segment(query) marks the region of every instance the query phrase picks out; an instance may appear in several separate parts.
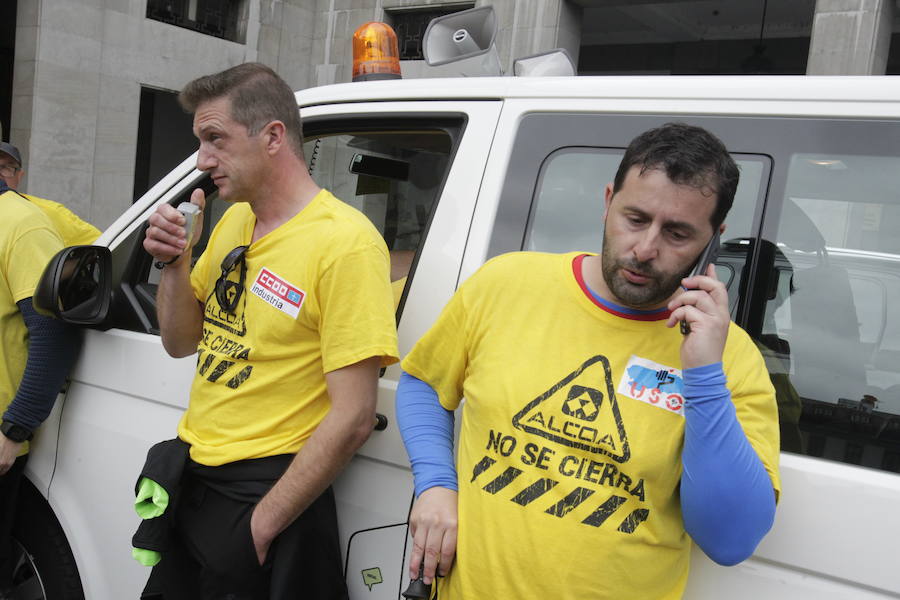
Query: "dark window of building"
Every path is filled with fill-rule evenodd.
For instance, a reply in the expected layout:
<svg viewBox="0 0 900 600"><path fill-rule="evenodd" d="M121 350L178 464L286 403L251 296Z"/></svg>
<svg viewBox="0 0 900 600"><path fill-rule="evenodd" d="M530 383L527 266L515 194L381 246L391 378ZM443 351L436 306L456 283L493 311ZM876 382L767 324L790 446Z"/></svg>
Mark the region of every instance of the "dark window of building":
<svg viewBox="0 0 900 600"><path fill-rule="evenodd" d="M706 0L684 0L678 2L656 3L586 3L581 22L581 45L579 56L578 73L583 75L628 74L715 75L720 74L805 74L815 7L815 0L795 0L789 2Z"/></svg>
<svg viewBox="0 0 900 600"><path fill-rule="evenodd" d="M148 0L146 17L230 41L243 43L244 34L242 24L246 0Z"/></svg>
<svg viewBox="0 0 900 600"><path fill-rule="evenodd" d="M886 75L896 75L900 74L900 32L894 32L891 37L890 45L886 68Z"/></svg>
<svg viewBox="0 0 900 600"><path fill-rule="evenodd" d="M177 101L177 94L173 92L149 88L141 88L133 199L136 201L160 179L197 149L198 144L192 132L193 117L182 110Z"/></svg>
<svg viewBox="0 0 900 600"><path fill-rule="evenodd" d="M715 40L688 42L645 44L630 44L599 46L582 46L579 55L578 73L582 75L625 74L717 75L722 74L747 75L755 74L798 75L805 74L809 50L810 37L770 39L761 44L756 40Z"/></svg>
<svg viewBox="0 0 900 600"><path fill-rule="evenodd" d="M474 3L442 6L425 10L394 10L386 12L386 20L393 28L398 38L400 60L424 60L423 40L426 29L432 19L468 9L474 7Z"/></svg>

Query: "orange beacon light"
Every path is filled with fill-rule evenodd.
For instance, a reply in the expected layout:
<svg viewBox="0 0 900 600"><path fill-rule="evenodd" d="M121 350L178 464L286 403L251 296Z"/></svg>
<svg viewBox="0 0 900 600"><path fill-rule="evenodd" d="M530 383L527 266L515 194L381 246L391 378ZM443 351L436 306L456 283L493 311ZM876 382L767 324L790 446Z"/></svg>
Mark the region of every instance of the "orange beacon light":
<svg viewBox="0 0 900 600"><path fill-rule="evenodd" d="M352 41L353 49L353 58L352 81L364 81L401 78L399 59L399 48L396 34L389 25L379 22L369 22L359 27L354 33Z"/></svg>

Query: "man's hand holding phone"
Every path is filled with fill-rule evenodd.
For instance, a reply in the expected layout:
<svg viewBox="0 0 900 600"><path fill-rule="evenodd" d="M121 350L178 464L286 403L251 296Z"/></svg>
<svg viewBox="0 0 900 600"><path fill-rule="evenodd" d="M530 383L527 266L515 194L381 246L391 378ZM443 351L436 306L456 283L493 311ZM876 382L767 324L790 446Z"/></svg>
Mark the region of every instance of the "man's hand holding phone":
<svg viewBox="0 0 900 600"><path fill-rule="evenodd" d="M718 280L713 263L717 255L720 241L717 231L699 258L691 274L682 280L682 285L685 290L669 303L668 309L672 311L666 326L673 327L678 323L685 338L681 348L682 368L690 368L721 362L730 323L730 315L728 309L728 294L724 284Z"/></svg>

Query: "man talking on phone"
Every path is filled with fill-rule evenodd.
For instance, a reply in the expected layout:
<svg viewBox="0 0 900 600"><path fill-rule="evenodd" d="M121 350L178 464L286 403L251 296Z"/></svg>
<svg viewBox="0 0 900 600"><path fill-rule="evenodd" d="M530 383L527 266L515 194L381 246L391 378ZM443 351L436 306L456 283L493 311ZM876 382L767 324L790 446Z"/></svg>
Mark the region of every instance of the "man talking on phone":
<svg viewBox="0 0 900 600"><path fill-rule="evenodd" d="M722 143L702 128L673 122L640 135L629 144L614 180L606 188L602 254L517 252L492 259L461 286L436 322L405 359L397 400L398 419L413 469L417 497L409 519L413 538L409 574L429 584L438 576L438 598L680 598L686 585L692 541L717 563L732 566L750 556L773 522L779 487L778 469L779 433L775 396L762 357L749 336L730 321L727 291L710 264L697 275L688 275L717 232L721 233L738 184L739 170ZM453 412L465 396L457 465L453 459Z"/></svg>

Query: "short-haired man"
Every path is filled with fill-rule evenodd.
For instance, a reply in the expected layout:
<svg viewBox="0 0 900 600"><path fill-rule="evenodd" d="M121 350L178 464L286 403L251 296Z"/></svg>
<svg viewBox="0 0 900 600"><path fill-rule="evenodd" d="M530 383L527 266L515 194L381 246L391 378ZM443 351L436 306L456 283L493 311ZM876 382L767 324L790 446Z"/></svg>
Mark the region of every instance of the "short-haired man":
<svg viewBox="0 0 900 600"><path fill-rule="evenodd" d="M774 394L761 356L750 338L729 319L727 292L711 265L704 275L686 277L716 230L720 231L735 194L739 171L720 141L701 128L670 123L636 137L627 150L614 180L605 190L605 230L601 255L514 253L492 259L462 285L435 324L406 357L397 400L398 421L413 465L417 498L410 519L414 540L410 564L413 577L423 563L425 583L440 573L439 598L680 598L687 579L691 539L721 564L733 564L749 556L773 522L778 483L778 423ZM465 396L457 475L453 468L452 412ZM685 336L678 325L683 320L691 328Z"/></svg>
<svg viewBox="0 0 900 600"><path fill-rule="evenodd" d="M23 197L42 210L49 219L62 239L64 246L83 245L93 244L101 232L89 223L81 219L65 206L59 203L28 194L18 193ZM7 142L0 142L0 177L9 189L17 191L25 174L20 153L17 147Z"/></svg>
<svg viewBox="0 0 900 600"><path fill-rule="evenodd" d="M164 265L158 293L158 313L163 345L173 357L199 353L188 408L178 427L178 437L191 446L175 512L175 542L156 568L166 598L346 598L331 482L373 429L379 368L397 360L396 332L389 279L389 256L382 237L366 217L312 182L303 159L301 123L294 95L284 81L265 65L248 63L190 82L178 97L184 108L194 114L194 132L200 142L197 167L210 175L222 200L232 203L214 229L205 250L191 272L190 241L185 241L184 218L171 206L162 204L152 216L143 247ZM191 201L203 208L203 190L194 190Z"/></svg>
<svg viewBox="0 0 900 600"><path fill-rule="evenodd" d="M0 181L0 219L3 223L0 233L0 408L3 412L0 434L0 598L15 597L11 590L15 560L11 535L21 479L28 455L29 442L35 430L48 416L69 370L77 355L79 338L76 330L60 321L36 313L32 305L32 297L36 286L48 262L63 246L59 236L44 213L19 194L8 188L4 177Z"/></svg>

